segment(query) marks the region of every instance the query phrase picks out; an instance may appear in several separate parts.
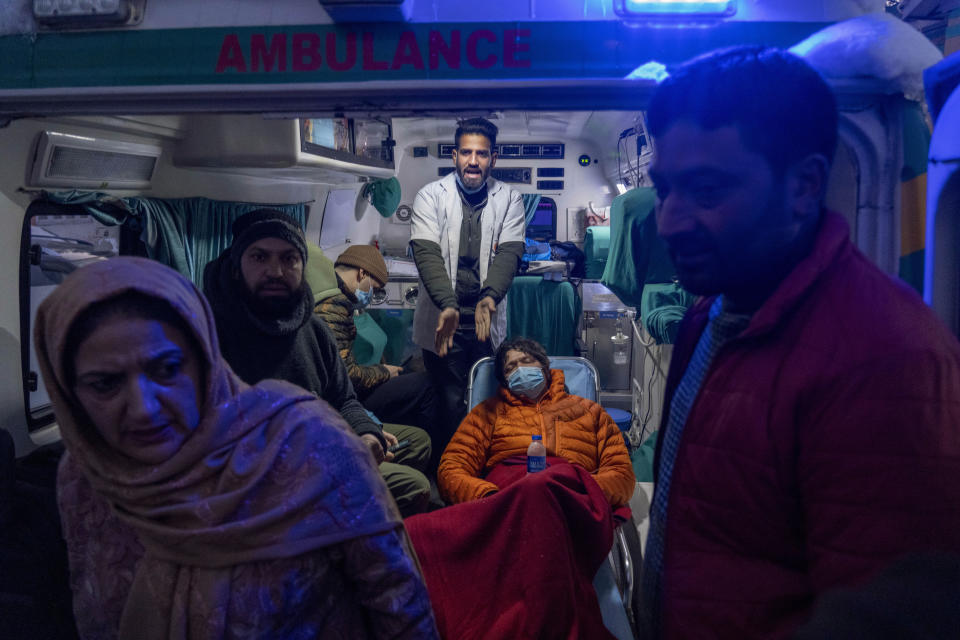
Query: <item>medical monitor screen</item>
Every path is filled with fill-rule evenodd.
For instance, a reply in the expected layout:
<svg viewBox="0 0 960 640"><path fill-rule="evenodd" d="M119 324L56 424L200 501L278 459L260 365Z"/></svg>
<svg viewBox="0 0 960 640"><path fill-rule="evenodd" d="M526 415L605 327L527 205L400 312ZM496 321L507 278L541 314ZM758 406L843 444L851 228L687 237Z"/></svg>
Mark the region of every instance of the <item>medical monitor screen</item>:
<svg viewBox="0 0 960 640"><path fill-rule="evenodd" d="M531 220L527 226L526 231L526 237L540 241L548 241L556 239L556 204L551 198L543 197L540 200Z"/></svg>
<svg viewBox="0 0 960 640"><path fill-rule="evenodd" d="M299 118L300 151L305 154L324 157L348 163L392 169L394 166L392 128L390 119L358 119L339 117L332 118Z"/></svg>
<svg viewBox="0 0 960 640"><path fill-rule="evenodd" d="M332 150L341 152L352 153L352 137L350 123L346 118L303 118L301 122L301 132L303 142L308 145L316 145Z"/></svg>

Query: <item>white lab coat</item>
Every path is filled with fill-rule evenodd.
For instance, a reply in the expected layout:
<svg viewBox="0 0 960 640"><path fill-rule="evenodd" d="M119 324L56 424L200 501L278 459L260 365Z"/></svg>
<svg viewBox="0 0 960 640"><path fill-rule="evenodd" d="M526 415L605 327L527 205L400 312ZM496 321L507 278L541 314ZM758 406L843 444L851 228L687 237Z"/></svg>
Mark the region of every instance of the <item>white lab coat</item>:
<svg viewBox="0 0 960 640"><path fill-rule="evenodd" d="M439 245L451 284L455 291L460 236L463 212L461 199L456 184L455 173L450 173L442 179L429 183L418 192L414 201L411 222L411 240L429 240ZM525 211L520 193L509 186L492 178L487 178L488 198L481 217L481 240L479 270L481 283L486 281L488 268L494 256L499 243L524 241L525 225ZM421 279L413 326L413 342L423 348L435 353L435 336L440 310L428 295ZM495 350L506 336L506 295L491 318L491 342Z"/></svg>

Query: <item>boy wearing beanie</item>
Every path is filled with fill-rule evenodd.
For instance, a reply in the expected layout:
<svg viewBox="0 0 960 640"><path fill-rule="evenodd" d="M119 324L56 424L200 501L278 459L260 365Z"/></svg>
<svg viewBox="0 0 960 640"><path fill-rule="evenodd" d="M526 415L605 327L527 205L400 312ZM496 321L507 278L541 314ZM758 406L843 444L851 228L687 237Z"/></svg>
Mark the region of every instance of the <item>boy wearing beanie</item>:
<svg viewBox="0 0 960 640"><path fill-rule="evenodd" d="M401 367L388 364L361 365L356 360L353 349L357 334L356 320L366 315L364 310L375 287L384 288L389 278L386 265L377 248L367 245L352 245L335 260L335 267L338 290L332 295L316 301L315 314L324 320L335 336L338 349L351 381L362 404L379 418L388 423L417 426L419 434L396 434L400 440L412 439L411 446L403 453L414 450L421 433L429 448L429 439L423 431L435 422L435 394L428 375L422 372L403 373Z"/></svg>

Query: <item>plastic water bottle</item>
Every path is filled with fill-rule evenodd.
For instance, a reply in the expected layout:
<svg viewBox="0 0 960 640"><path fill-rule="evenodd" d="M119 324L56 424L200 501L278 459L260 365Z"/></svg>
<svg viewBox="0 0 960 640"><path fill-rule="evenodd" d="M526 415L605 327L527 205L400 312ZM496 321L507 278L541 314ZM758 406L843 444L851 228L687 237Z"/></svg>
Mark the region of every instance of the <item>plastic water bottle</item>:
<svg viewBox="0 0 960 640"><path fill-rule="evenodd" d="M546 450L542 440L542 436L538 435L532 435L532 441L527 450L527 469L528 473L532 473L542 471L546 468Z"/></svg>

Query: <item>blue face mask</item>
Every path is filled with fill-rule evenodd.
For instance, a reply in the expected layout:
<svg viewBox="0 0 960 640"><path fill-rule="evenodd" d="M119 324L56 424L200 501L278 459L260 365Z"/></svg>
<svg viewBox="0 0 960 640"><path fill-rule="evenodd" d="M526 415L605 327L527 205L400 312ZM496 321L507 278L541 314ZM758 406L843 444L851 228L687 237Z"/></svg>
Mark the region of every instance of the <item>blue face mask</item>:
<svg viewBox="0 0 960 640"><path fill-rule="evenodd" d="M358 288L355 292L355 295L358 301L359 307L366 307L370 303L372 295L372 290L364 291Z"/></svg>
<svg viewBox="0 0 960 640"><path fill-rule="evenodd" d="M516 394L524 396L531 400L535 399L539 396L546 386L546 382L543 371L540 367L525 366L520 366L511 373L507 380L509 389Z"/></svg>

